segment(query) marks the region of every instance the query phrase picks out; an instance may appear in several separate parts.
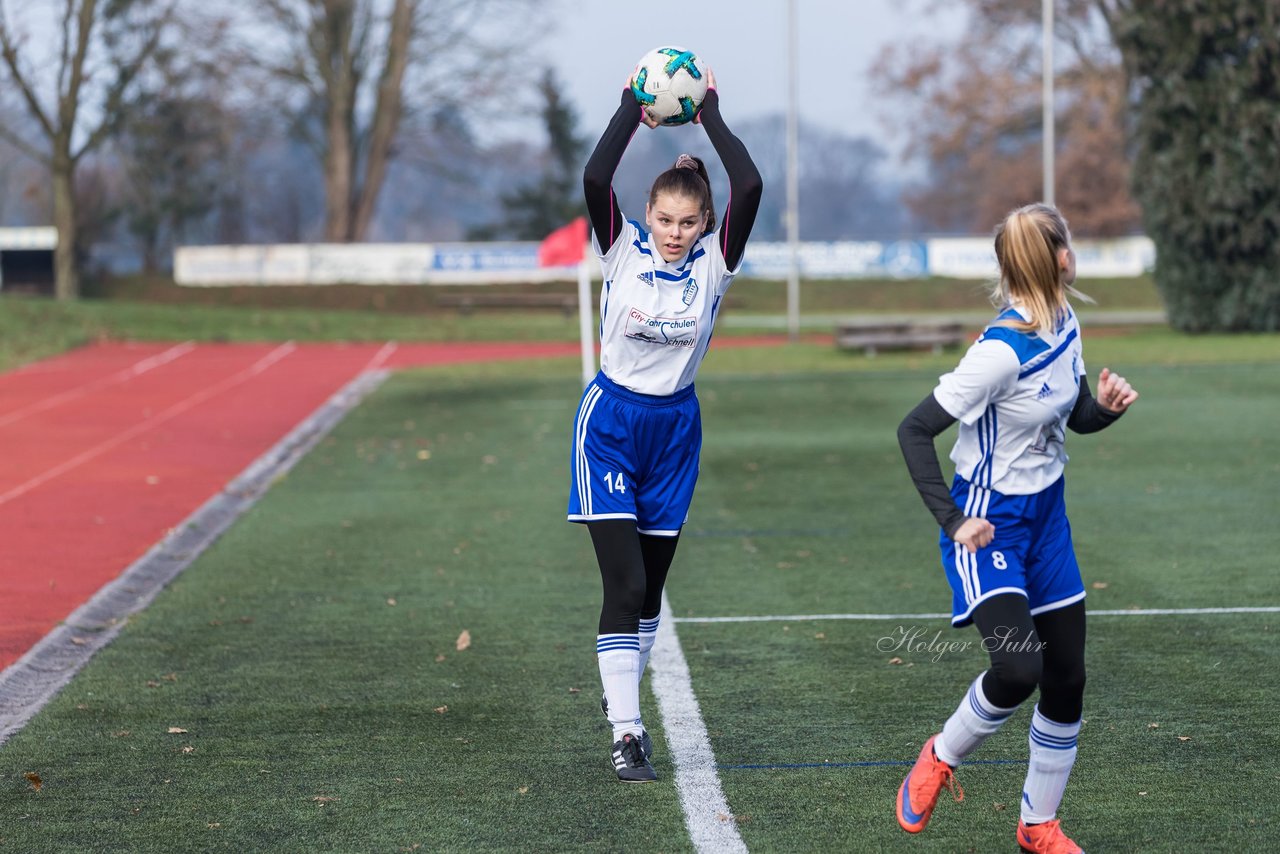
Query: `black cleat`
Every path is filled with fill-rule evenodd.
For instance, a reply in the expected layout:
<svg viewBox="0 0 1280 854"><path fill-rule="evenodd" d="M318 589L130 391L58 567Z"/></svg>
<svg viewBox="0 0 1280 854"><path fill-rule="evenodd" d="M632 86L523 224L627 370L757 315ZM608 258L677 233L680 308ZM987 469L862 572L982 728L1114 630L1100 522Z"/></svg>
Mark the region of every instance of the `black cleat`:
<svg viewBox="0 0 1280 854"><path fill-rule="evenodd" d="M647 730L642 732L640 737L642 750L645 758L649 760L652 756L652 742ZM607 695L602 694L600 705L602 713L608 722L608 706Z"/></svg>
<svg viewBox="0 0 1280 854"><path fill-rule="evenodd" d="M619 781L630 783L640 783L657 781L656 772L643 753L641 746L641 739L630 733L626 733L620 741L614 743L612 751L612 759Z"/></svg>

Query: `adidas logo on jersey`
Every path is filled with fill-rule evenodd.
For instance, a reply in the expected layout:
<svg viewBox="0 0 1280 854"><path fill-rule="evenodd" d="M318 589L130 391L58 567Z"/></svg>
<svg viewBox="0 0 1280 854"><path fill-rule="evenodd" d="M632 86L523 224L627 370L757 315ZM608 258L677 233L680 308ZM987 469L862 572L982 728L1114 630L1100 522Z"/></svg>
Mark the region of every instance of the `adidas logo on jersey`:
<svg viewBox="0 0 1280 854"><path fill-rule="evenodd" d="M1036 399L1041 400L1051 395L1052 394L1052 390L1047 382L1042 384Z"/></svg>
<svg viewBox="0 0 1280 854"><path fill-rule="evenodd" d="M644 282L650 286L654 286L654 273L651 271L638 273L636 278Z"/></svg>

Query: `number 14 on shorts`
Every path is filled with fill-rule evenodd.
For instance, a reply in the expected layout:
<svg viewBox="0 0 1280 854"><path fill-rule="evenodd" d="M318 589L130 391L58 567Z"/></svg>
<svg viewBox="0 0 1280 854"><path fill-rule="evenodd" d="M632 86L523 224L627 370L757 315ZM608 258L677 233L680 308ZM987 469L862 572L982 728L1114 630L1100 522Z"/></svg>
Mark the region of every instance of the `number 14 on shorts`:
<svg viewBox="0 0 1280 854"><path fill-rule="evenodd" d="M621 472L606 472L604 478L607 486L610 493L626 494L626 485Z"/></svg>

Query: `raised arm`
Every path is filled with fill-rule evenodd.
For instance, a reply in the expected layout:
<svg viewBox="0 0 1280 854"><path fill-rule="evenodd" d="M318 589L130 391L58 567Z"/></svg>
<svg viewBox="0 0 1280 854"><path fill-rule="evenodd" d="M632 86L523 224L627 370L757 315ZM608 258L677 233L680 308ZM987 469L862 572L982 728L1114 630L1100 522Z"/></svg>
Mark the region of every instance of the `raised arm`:
<svg viewBox="0 0 1280 854"><path fill-rule="evenodd" d="M709 88L702 104L698 119L705 129L727 173L730 186L730 196L720 227L720 248L729 270L734 270L740 264L759 207L763 188L762 179L745 146L728 128L719 110L718 93L714 88Z"/></svg>
<svg viewBox="0 0 1280 854"><path fill-rule="evenodd" d="M613 176L630 141L641 121L641 109L629 89L624 89L619 106L589 159L584 171L584 192L589 218L601 250L607 253L621 231L623 218L611 185Z"/></svg>

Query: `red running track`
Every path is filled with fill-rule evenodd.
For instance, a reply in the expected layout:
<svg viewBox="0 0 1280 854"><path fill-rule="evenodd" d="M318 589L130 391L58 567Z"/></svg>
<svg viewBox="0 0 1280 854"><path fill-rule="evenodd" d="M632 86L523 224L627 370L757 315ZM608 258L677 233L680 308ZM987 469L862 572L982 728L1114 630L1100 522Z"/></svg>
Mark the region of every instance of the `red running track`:
<svg viewBox="0 0 1280 854"><path fill-rule="evenodd" d="M563 344L296 345L292 344L110 344L87 347L0 376L0 603L0 671L14 662L40 639L362 371L378 368L574 354L576 346Z"/></svg>
<svg viewBox="0 0 1280 854"><path fill-rule="evenodd" d="M84 348L0 375L0 611L0 671L8 667L67 616L118 575L361 372L374 369L576 355L578 344L505 342L441 344L188 344L105 343ZM782 338L718 340L717 347L778 344Z"/></svg>

